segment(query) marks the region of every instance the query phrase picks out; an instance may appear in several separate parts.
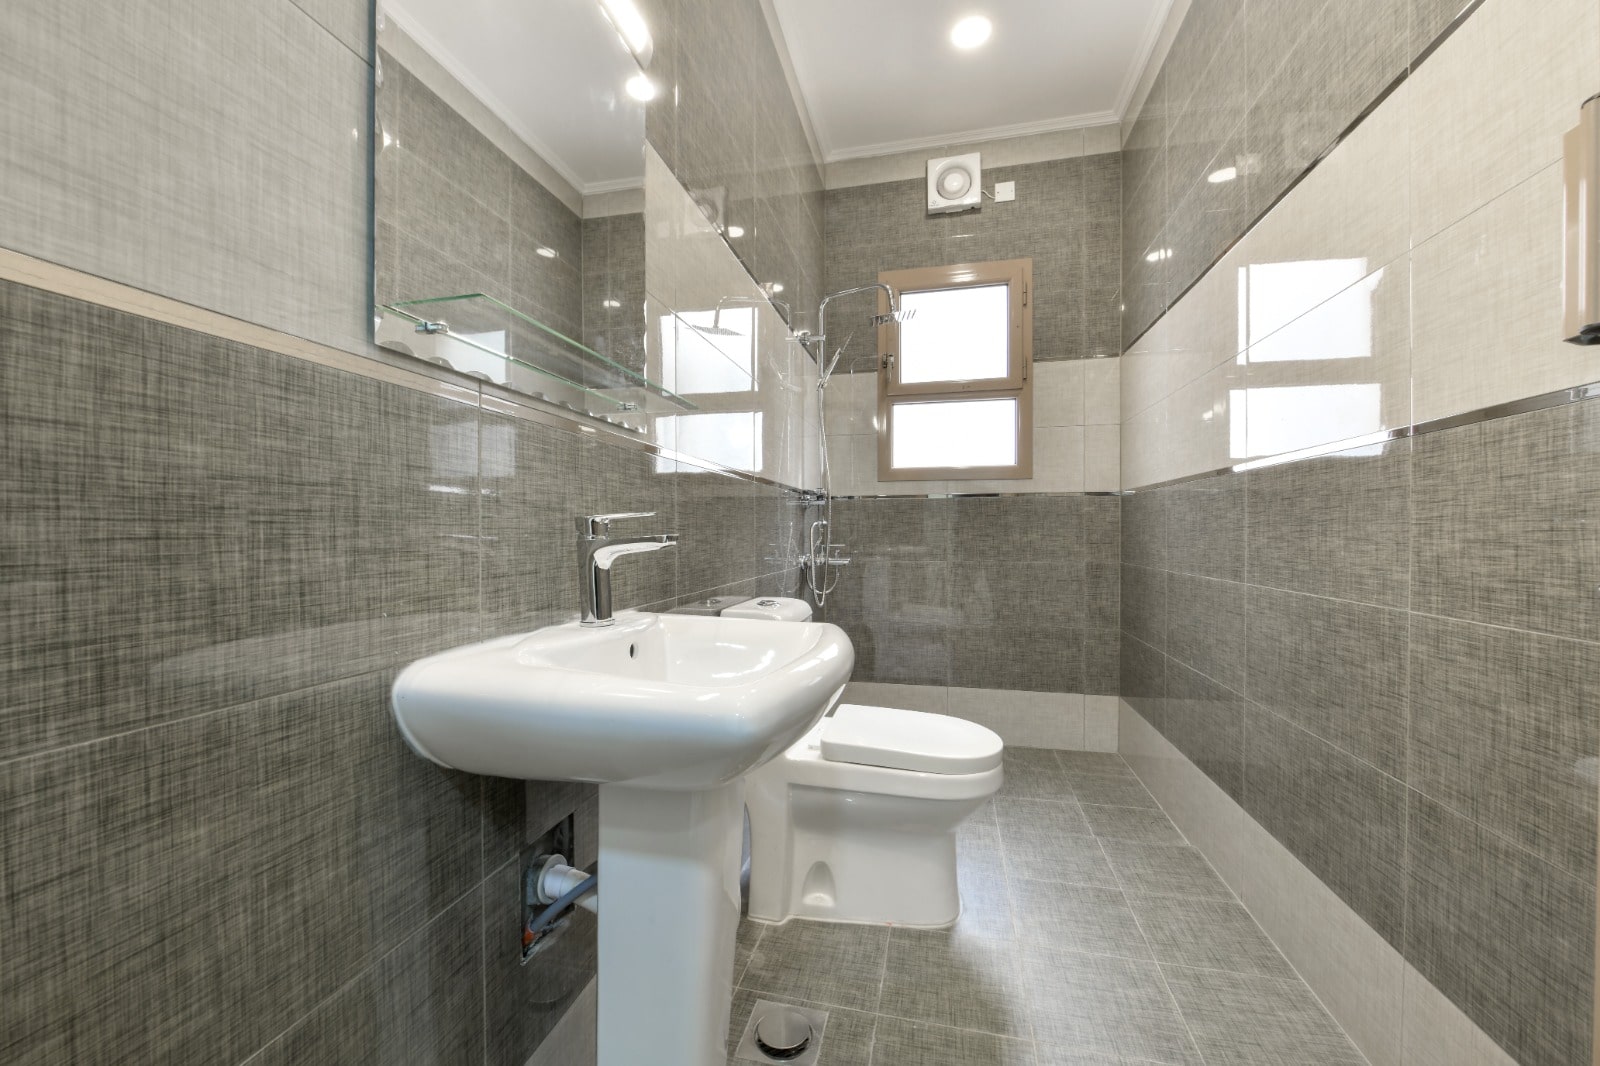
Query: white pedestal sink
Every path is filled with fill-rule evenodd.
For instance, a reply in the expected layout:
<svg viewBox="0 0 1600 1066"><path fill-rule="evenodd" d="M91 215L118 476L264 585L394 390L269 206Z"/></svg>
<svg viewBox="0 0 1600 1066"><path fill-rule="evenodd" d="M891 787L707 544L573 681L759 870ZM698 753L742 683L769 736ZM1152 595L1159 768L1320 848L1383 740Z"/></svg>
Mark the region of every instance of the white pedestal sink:
<svg viewBox="0 0 1600 1066"><path fill-rule="evenodd" d="M575 623L463 647L418 661L396 679L392 703L399 727L415 751L442 765L470 772L520 778L593 782L600 784L599 1066L723 1066L731 996L743 804L742 774L781 753L812 726L838 697L853 667L853 650L844 632L829 624L622 613L611 627L587 628Z"/></svg>

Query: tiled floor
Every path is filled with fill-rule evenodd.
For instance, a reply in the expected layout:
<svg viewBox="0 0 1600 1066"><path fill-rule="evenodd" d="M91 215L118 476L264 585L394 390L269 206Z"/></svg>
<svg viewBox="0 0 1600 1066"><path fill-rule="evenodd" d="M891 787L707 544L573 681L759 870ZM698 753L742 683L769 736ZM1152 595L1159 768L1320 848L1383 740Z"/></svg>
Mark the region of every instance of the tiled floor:
<svg viewBox="0 0 1600 1066"><path fill-rule="evenodd" d="M953 929L936 932L798 921L775 927L747 921L741 925L730 1049L735 1047L757 998L828 1010L820 1066L1099 1066L1117 1063L1203 1064L1207 1066L1363 1066L1362 1057L1197 850L1190 846L1118 756L1014 748L1006 753L1006 788L964 827L961 838L963 916Z"/></svg>

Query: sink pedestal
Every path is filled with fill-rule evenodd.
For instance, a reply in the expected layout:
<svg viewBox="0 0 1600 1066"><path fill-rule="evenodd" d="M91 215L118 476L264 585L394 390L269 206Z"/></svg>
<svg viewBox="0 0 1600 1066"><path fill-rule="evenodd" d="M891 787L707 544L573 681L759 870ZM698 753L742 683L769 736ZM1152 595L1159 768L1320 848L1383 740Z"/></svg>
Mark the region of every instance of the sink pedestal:
<svg viewBox="0 0 1600 1066"><path fill-rule="evenodd" d="M603 784L599 787L599 853L598 1066L723 1066L731 1005L734 947L738 921L744 784L742 780L704 791L667 791Z"/></svg>

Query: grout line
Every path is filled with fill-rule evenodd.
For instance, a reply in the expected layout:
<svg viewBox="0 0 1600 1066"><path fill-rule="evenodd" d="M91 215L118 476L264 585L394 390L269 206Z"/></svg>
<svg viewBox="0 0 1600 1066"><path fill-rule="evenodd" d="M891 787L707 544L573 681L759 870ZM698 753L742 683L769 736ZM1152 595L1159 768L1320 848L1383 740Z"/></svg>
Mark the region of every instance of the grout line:
<svg viewBox="0 0 1600 1066"><path fill-rule="evenodd" d="M1132 918L1139 932L1169 1002L1202 1064L1206 1061L1204 1053L1183 1010L1171 988L1155 947L1132 905L1127 890L1123 888L1120 892L1123 904ZM1103 843L1100 851L1105 855ZM1106 856L1108 867L1111 860ZM1116 876L1114 866L1112 875ZM1177 830L1182 837L1182 830Z"/></svg>
<svg viewBox="0 0 1600 1066"><path fill-rule="evenodd" d="M349 685L364 679L397 674L401 668L399 664L386 664L378 669L353 673L308 684L162 721L92 737L55 747L32 751L0 760L0 769L7 769L30 760L53 756L180 725L192 723L241 710L255 705L268 703L335 686Z"/></svg>
<svg viewBox="0 0 1600 1066"><path fill-rule="evenodd" d="M410 935L402 939L381 955L376 956L337 988L311 1006L241 1062L241 1066L247 1066L259 1059L262 1054L316 1015L390 957L424 935L452 909L483 886L480 881L444 905L431 918L417 924ZM480 915L484 908L480 905Z"/></svg>
<svg viewBox="0 0 1600 1066"><path fill-rule="evenodd" d="M483 1043L483 1066L489 1066L489 1057L492 1044L488 1012L489 937L486 892L480 899L479 912L479 973L480 995L480 1026ZM480 827L487 821L486 805L480 803ZM518 878L519 921L526 920L521 917L522 885ZM486 874L480 884L480 890L487 884L489 878ZM480 789L480 800L486 787L486 783ZM480 837L484 836L486 830L480 829ZM511 861L520 863L520 857Z"/></svg>

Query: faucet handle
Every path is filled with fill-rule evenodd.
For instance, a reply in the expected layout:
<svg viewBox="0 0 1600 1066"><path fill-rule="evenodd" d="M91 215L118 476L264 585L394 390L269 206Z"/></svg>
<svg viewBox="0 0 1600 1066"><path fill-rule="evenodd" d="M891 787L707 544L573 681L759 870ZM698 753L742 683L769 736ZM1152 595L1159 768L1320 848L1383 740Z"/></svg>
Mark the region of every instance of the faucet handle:
<svg viewBox="0 0 1600 1066"><path fill-rule="evenodd" d="M616 513L584 516L577 519L577 528L580 535L592 537L603 537L609 535L609 526L612 521L619 520L654 517L657 512L622 512Z"/></svg>

